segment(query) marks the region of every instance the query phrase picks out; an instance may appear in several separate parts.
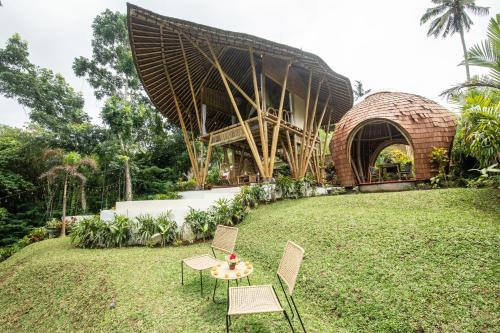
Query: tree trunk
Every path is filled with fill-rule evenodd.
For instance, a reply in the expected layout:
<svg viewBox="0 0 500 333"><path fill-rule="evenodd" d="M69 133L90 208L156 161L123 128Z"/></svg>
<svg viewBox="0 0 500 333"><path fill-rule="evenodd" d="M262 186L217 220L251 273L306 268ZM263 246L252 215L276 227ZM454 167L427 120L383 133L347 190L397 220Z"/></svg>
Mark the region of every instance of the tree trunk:
<svg viewBox="0 0 500 333"><path fill-rule="evenodd" d="M132 193L132 185L131 180L129 163L128 158L125 162L124 167L125 165L125 200L127 201L131 201L133 200Z"/></svg>
<svg viewBox="0 0 500 333"><path fill-rule="evenodd" d="M131 201L133 200L132 191L132 187L129 162L127 155L127 159L124 161L125 175L125 200L127 201ZM120 144L123 151L125 154L125 148L124 143L121 137L122 136L119 136Z"/></svg>
<svg viewBox="0 0 500 333"><path fill-rule="evenodd" d="M469 65L467 55L467 50L465 42L463 29L461 29L460 32L461 41L463 50L464 58L464 62L466 70L466 76L468 83L470 80L470 76Z"/></svg>
<svg viewBox="0 0 500 333"><path fill-rule="evenodd" d="M83 213L85 213L87 209L87 204L86 197L85 188L84 184L81 184L81 201L82 209Z"/></svg>
<svg viewBox="0 0 500 333"><path fill-rule="evenodd" d="M64 180L63 194L62 213L61 236L66 236L66 215L67 195L68 179L68 175L66 172Z"/></svg>

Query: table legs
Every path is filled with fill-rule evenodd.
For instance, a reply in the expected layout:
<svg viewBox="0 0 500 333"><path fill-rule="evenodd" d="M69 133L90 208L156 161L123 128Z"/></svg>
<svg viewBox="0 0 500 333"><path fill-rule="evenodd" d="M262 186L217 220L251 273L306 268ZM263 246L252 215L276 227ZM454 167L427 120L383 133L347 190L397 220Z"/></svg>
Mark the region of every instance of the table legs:
<svg viewBox="0 0 500 333"><path fill-rule="evenodd" d="M218 283L218 279L215 279L215 283L213 292L212 299L213 303L218 304L222 304L225 302L223 301L217 301L215 298L215 294L217 289ZM229 289L230 281L232 280L227 280L226 302L228 302L229 293ZM241 285L240 284L241 279L236 279L234 280L237 286ZM251 285L250 282L248 275L247 278L248 285Z"/></svg>

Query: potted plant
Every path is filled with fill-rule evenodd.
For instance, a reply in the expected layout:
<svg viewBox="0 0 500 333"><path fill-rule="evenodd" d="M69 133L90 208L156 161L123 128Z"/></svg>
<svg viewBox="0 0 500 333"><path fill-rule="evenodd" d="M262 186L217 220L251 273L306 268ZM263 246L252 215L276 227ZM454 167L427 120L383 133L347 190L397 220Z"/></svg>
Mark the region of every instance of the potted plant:
<svg viewBox="0 0 500 333"><path fill-rule="evenodd" d="M62 224L61 220L54 218L46 222L46 227L45 225L48 234L50 238L55 237L57 237L60 233L60 229L61 231Z"/></svg>

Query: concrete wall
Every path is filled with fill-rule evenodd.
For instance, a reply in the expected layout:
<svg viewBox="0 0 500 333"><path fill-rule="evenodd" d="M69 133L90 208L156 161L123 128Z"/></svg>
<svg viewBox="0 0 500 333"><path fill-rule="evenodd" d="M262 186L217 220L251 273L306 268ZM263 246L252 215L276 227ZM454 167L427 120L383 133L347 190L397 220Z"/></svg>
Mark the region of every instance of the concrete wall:
<svg viewBox="0 0 500 333"><path fill-rule="evenodd" d="M241 190L237 186L230 188L219 188L206 191L188 191L179 193L182 197L181 199L167 200L122 201L116 203L115 214L122 215L132 218L142 215L148 214L152 216L156 216L171 211L178 226L182 227L185 218L188 213L190 208L206 210L211 206L219 199L224 198L230 200ZM100 214L106 220L112 217L108 211Z"/></svg>

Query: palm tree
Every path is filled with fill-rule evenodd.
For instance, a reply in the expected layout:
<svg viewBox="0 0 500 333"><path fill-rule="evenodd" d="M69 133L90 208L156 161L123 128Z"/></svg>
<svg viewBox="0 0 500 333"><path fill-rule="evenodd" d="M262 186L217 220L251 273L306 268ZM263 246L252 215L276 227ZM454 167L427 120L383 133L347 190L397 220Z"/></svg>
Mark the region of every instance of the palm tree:
<svg viewBox="0 0 500 333"><path fill-rule="evenodd" d="M356 100L357 100L363 96L371 92L371 89L365 90L361 81L356 80L355 83L353 91L355 99Z"/></svg>
<svg viewBox="0 0 500 333"><path fill-rule="evenodd" d="M54 166L40 176L41 179L45 178L50 182L54 181L57 177L62 177L63 183L62 221L61 235L65 237L66 231L66 214L67 200L68 184L71 178L76 178L80 181L81 187L81 194L82 210L85 211L86 207L85 186L87 179L84 174L79 171L82 166L86 166L93 171L97 170L97 164L95 160L89 157L82 157L76 152L70 152L65 154L61 149L48 149L44 151L43 157L45 161L52 158L57 159L60 164Z"/></svg>
<svg viewBox="0 0 500 333"><path fill-rule="evenodd" d="M470 65L489 69L488 75L484 75L483 77L475 78L471 81L456 85L440 94L450 96L455 95L465 88L483 88L500 90L500 14L497 14L496 17L491 18L489 23L487 35L488 39L470 48L466 57ZM460 64L465 65L465 61Z"/></svg>
<svg viewBox="0 0 500 333"><path fill-rule="evenodd" d="M467 12L468 11L476 15L489 15L489 7L484 7L476 6L475 0L430 0L438 6L427 9L425 13L421 18L421 25L426 23L432 19L427 35L437 37L440 35L444 38L455 33L459 33L461 38L462 45L464 56L464 60L466 71L466 77L467 81L470 81L469 63L467 57L467 48L465 43L464 32L469 31L471 26L473 23Z"/></svg>

